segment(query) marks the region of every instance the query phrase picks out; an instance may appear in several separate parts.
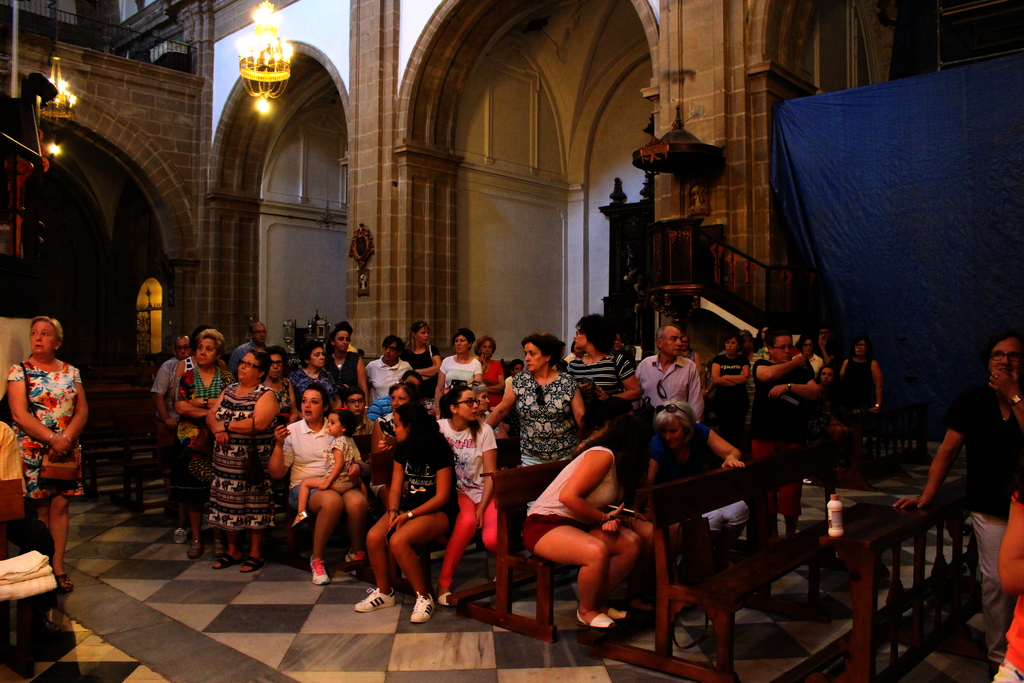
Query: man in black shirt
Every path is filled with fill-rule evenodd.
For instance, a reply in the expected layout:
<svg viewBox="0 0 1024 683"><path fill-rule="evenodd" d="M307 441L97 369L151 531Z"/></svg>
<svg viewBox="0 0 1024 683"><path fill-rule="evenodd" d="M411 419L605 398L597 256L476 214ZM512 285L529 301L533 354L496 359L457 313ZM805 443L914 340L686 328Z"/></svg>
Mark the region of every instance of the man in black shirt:
<svg viewBox="0 0 1024 683"><path fill-rule="evenodd" d="M1024 343L1024 336L1013 330L993 335L982 360L987 364L989 384L964 390L953 402L943 421L948 430L930 466L926 486L920 496L898 500L893 507L927 507L931 503L963 446L967 446L967 505L977 540L982 582L983 613L986 620L985 638L992 672L1002 663L1006 653L1006 633L1012 620L1017 597L1003 594L998 575L998 556L1008 518L1010 501L1009 489L1017 464L1017 458L1024 440L1021 428L1024 423L1024 404L1019 379Z"/></svg>
<svg viewBox="0 0 1024 683"><path fill-rule="evenodd" d="M765 337L769 360L758 360L754 365L755 391L751 424L751 454L755 460L805 445L807 440L808 411L807 402L820 398L820 387L815 381L805 356L798 354L791 360L792 336L784 330L774 330ZM769 496L769 511L775 515L776 503L785 520L786 537L794 536L801 509L800 503L802 488L800 482L781 487L776 495Z"/></svg>

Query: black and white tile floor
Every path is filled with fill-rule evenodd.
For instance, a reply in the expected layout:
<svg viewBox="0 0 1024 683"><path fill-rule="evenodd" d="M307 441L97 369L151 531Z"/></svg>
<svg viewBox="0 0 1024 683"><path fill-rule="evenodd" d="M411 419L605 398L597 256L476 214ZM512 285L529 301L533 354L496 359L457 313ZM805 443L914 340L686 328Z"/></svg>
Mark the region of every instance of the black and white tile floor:
<svg viewBox="0 0 1024 683"><path fill-rule="evenodd" d="M556 615L561 634L557 644L547 644L469 620L440 607L432 620L423 626L409 623L412 603L407 597L399 607L361 615L352 610L370 586L337 574L329 586L313 586L308 572L273 563L254 575L211 568L210 553L195 563L185 558L187 546L173 544L170 522L160 511L136 515L106 503L83 500L73 502L68 562L77 589L60 600L67 634L57 643L37 648L37 681L92 681L110 683L145 681L202 682L227 681L319 681L448 683L544 681L550 683L679 680L641 668L591 657L576 641L574 584L565 578L557 589ZM823 571L823 602L833 621L828 625L809 623L746 609L738 615L736 663L741 681L769 681L849 628L850 610L843 572ZM936 652L904 679L921 683L982 683L989 680L985 663ZM922 488L927 468L908 468L910 477L876 482L878 492L841 491L844 502L888 503ZM479 552L466 555L456 583L478 580L487 573L487 559ZM820 489L805 487L803 524L825 517ZM704 625L703 614L691 609L683 615L680 640L699 637ZM776 593L800 593L804 579L797 571L774 585ZM688 651L682 656L703 658L713 653L713 641ZM22 679L0 666L0 683ZM345 548L336 548L330 561L339 562ZM635 640L654 641L650 633ZM962 476L962 469L954 469L951 477Z"/></svg>

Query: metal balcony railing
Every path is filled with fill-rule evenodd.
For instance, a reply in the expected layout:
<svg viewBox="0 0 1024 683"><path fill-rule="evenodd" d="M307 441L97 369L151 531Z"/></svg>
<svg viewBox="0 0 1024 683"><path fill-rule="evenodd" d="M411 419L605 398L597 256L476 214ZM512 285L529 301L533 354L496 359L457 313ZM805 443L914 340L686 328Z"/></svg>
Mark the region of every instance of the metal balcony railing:
<svg viewBox="0 0 1024 683"><path fill-rule="evenodd" d="M32 0L19 3L19 25L20 31L59 40L64 43L186 73L194 73L195 48L183 42L167 39L151 33L141 33L125 27L62 11L52 7L44 0ZM0 26L10 28L12 24L11 0L0 0Z"/></svg>

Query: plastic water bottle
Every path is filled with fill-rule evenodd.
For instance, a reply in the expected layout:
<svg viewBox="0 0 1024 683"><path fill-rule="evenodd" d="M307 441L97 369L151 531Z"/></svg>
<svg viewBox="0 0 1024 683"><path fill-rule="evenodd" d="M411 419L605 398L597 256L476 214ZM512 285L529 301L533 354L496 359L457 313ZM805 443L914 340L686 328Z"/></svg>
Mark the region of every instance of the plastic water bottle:
<svg viewBox="0 0 1024 683"><path fill-rule="evenodd" d="M840 537L844 535L842 516L843 506L837 494L831 494L830 500L827 504L828 528L828 535L832 537Z"/></svg>

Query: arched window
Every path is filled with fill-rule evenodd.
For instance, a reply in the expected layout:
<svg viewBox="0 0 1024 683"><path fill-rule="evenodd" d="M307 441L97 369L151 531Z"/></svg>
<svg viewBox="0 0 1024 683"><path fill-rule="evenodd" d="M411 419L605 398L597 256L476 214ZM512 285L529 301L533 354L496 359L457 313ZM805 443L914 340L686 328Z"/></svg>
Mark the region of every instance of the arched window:
<svg viewBox="0 0 1024 683"><path fill-rule="evenodd" d="M163 295L162 286L159 281L154 278L149 278L144 281L139 290L136 304L137 318L136 322L137 356L136 361L142 363L148 355L161 352L162 346L162 303Z"/></svg>

